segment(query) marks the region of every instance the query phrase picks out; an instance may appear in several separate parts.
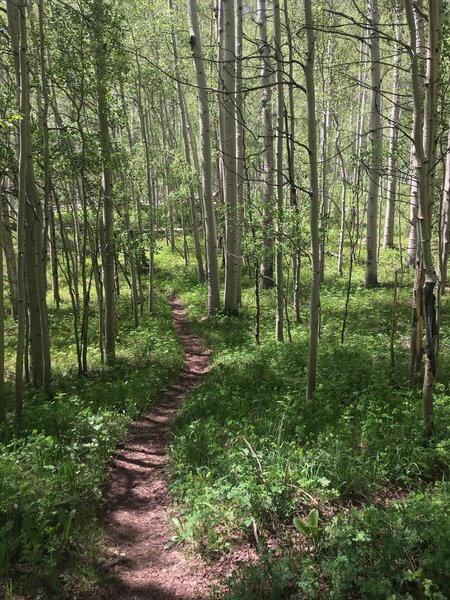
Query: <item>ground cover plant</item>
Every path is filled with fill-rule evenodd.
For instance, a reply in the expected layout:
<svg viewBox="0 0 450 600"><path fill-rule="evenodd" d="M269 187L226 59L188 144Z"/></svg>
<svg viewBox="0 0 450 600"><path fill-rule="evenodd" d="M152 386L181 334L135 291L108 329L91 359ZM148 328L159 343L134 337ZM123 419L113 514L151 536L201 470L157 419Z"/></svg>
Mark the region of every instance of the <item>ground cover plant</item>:
<svg viewBox="0 0 450 600"><path fill-rule="evenodd" d="M138 329L132 325L126 298L120 304L118 336L121 344L114 368L101 366L97 349L92 350L92 368L84 377L77 376L74 348L66 345L70 329L70 310L63 319L60 310L54 324L55 387L57 391L52 399L44 399L40 393L30 389L27 393L24 413L20 425L10 417L1 428L0 457L0 580L9 595L27 592L34 598L74 597L83 587L92 585L100 576L98 560L102 535L98 520L100 503L107 466L117 445L124 437L130 422L149 407L157 395L179 372L181 365L181 351L173 330L168 307L164 296L160 291L156 297L154 314L144 316ZM8 397L12 401L11 389Z"/></svg>
<svg viewBox="0 0 450 600"><path fill-rule="evenodd" d="M409 286L405 285L400 294L399 323L395 339L395 366L390 368L389 342L392 299L391 252L381 257L383 284L374 292L353 283L346 341L341 345L339 335L345 294L344 283L329 270L322 290L322 327L316 396L312 404L305 401L306 334L304 325L292 326L292 343L278 344L272 339L271 322L273 292L262 296L263 321L260 346L253 341L254 313L251 288L244 289L242 307L238 316L217 315L205 321L204 295L191 270L182 267L177 258L164 252L159 259L167 287L179 294L187 309L191 325L214 351L214 367L202 385L189 396L176 421L171 456L172 488L180 504L179 538L191 541L211 560L247 539L259 549L260 562L233 576L229 598L444 598L449 594L450 557L447 539L450 525L448 481L450 408L449 403L448 356L443 349L436 393L436 432L431 440L424 439L421 418L420 391L406 382L408 350L405 346L410 318ZM293 526L294 516L306 523L311 510L318 510L318 534ZM441 324L444 337L449 324L446 320Z"/></svg>

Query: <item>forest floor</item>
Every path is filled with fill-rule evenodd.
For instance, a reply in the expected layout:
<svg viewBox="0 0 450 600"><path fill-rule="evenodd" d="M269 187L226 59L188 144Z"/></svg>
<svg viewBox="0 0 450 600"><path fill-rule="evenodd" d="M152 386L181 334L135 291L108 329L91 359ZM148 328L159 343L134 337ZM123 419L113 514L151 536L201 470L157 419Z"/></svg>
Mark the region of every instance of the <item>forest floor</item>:
<svg viewBox="0 0 450 600"><path fill-rule="evenodd" d="M274 296L271 290L260 294L260 344L254 343L255 313L252 273L245 274L239 315L216 314L206 319L206 285L198 283L194 267L183 267L181 255L162 244L157 251L155 313L143 316L137 329L129 317L129 296L120 294L118 310L120 352L113 367L102 366L95 346L91 350L89 375L80 379L68 367L67 342L71 324L70 300L52 318L57 395L48 401L29 389L21 427L14 422L12 381L8 382L10 409L0 445L0 522L0 590L6 600L129 600L158 599L238 600L384 598L450 598L449 512L450 418L450 312L442 309L440 366L435 388L435 434L430 441L422 437L420 391L407 380L411 273L407 272L399 289L398 318L394 338L394 367L391 362L393 273L398 260L394 250L382 254L381 286L369 291L362 286L364 261L356 262L355 281L351 284L336 276L333 264L329 264L321 294L322 334L318 357L318 384L313 404L305 402L309 276L305 268L301 290L302 322L297 324L290 306L287 343L276 343L273 334ZM341 337L346 298L350 303L344 343ZM10 360L14 359L14 336L10 333ZM91 318L93 340L98 322Z"/></svg>
<svg viewBox="0 0 450 600"><path fill-rule="evenodd" d="M171 423L178 408L188 394L199 382L208 369L209 353L198 337L189 332L186 325L186 317L180 302L171 295L168 299L171 309L173 322L184 351L184 368L180 378L164 392L147 415L143 416L134 424L126 441L118 450L110 471L105 496L105 516L106 544L108 555L103 562L108 581L100 594L100 598L142 599L174 599L208 598L207 589L211 583L210 576L207 569L200 559L187 557L174 545L168 519L171 502L168 490L166 469Z"/></svg>

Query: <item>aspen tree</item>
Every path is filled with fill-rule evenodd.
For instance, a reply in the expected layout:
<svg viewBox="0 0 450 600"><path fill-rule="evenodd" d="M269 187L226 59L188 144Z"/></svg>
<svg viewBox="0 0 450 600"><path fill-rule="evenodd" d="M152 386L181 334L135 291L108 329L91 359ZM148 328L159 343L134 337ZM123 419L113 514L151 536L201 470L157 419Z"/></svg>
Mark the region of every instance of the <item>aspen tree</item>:
<svg viewBox="0 0 450 600"><path fill-rule="evenodd" d="M176 32L174 23L171 32L172 49L174 57L174 64L177 95L181 121L181 129L183 140L184 154L187 165L191 166L192 162L191 157L186 109L182 86L180 82L180 75ZM197 214L195 199L194 187L191 183L189 187L189 201L188 199L191 220L192 234L197 265L197 276L199 281L203 281L205 276L201 248ZM168 0L169 9L173 12L173 0Z"/></svg>
<svg viewBox="0 0 450 600"><path fill-rule="evenodd" d="M27 24L28 2L22 4L14 3L8 6L8 17L15 67L17 88L21 92L25 89L26 102L23 106L19 98L19 105L26 114L24 121L26 127L19 135L19 147L22 142L25 144L26 176L24 227L25 225L24 244L25 262L24 273L26 284L25 294L28 311L28 319L32 381L35 386L41 387L46 395L50 396L50 352L46 295L46 278L45 273L46 253L43 238L43 218L42 205L36 184L33 157L32 139L30 126L31 116ZM25 52L20 46L25 39Z"/></svg>
<svg viewBox="0 0 450 600"><path fill-rule="evenodd" d="M415 176L415 172L417 168L417 158L415 149L414 140L412 139L410 158L412 175L411 179L409 213L409 230L407 250L407 266L414 267L420 258L420 240L418 240L418 229L417 225L419 201L418 196L419 192L418 187L418 182ZM423 67L425 63L424 56L426 52L426 48L424 30L424 16L422 0L418 0L413 6L413 20L415 28L415 42L416 46L414 50L417 56L419 74L420 78L425 78L425 73ZM411 138L414 138L415 123L416 115L414 110Z"/></svg>
<svg viewBox="0 0 450 600"><path fill-rule="evenodd" d="M220 296L219 273L217 250L216 223L212 185L212 165L210 120L207 90L207 81L201 43L200 30L197 12L196 0L187 0L187 6L190 23L190 43L196 75L199 111L201 147L201 161L202 191L204 212L207 255L208 287L208 314L212 314L220 309Z"/></svg>
<svg viewBox="0 0 450 600"><path fill-rule="evenodd" d="M355 164L352 181L354 189L356 189L360 186L361 172L361 155L363 147L365 125L366 123L366 111L365 111L367 100L367 69L365 68L364 53L364 42L362 41L361 43L358 79L361 83L361 89L358 100L359 111L356 124L354 153L355 155ZM352 112L350 116L352 117Z"/></svg>
<svg viewBox="0 0 450 600"><path fill-rule="evenodd" d="M236 249L238 253L237 260L237 286L236 303L238 307L241 303L241 286L242 264L241 248L243 219L244 185L244 171L245 167L244 144L244 106L242 90L243 66L242 62L243 44L243 5L242 0L236 0L236 21L235 44L235 110L236 132L236 203L237 207L236 214Z"/></svg>
<svg viewBox="0 0 450 600"><path fill-rule="evenodd" d="M171 148L169 140L168 126L168 122L167 118L161 118L161 130L163 151L164 169L164 181L166 210L166 239L169 244L173 253L175 250L174 213L173 208L173 204L170 197L171 188L170 171L170 152ZM163 101L161 94L159 97L159 111L163 117L167 103ZM148 114L151 112L148 109ZM167 230L170 233L167 235Z"/></svg>
<svg viewBox="0 0 450 600"><path fill-rule="evenodd" d="M347 209L347 190L349 179L349 174L346 167L340 144L340 132L337 117L335 117L336 128L337 132L335 142L336 153L340 162L341 170L341 177L342 187L340 213L340 228L337 267L338 273L342 278L343 272L343 266L344 246L346 225Z"/></svg>
<svg viewBox="0 0 450 600"><path fill-rule="evenodd" d="M439 270L440 292L443 296L446 292L447 272L447 267L450 250L450 130L449 128L447 144L447 154L445 164L442 195L440 230L440 244L439 248L440 252L440 266Z"/></svg>
<svg viewBox="0 0 450 600"><path fill-rule="evenodd" d="M399 85L399 79L401 67L402 53L401 9L401 4L400 0L396 0L395 11L396 16L395 23L395 55L393 69L393 78L391 99L392 105L390 116L389 148L388 157L387 175L388 179L387 186L387 194L383 244L383 248L393 247L394 239L395 204L396 198L397 180L398 176L397 169L398 136L399 135L398 124L400 116Z"/></svg>
<svg viewBox="0 0 450 600"><path fill-rule="evenodd" d="M12 237L12 226L9 207L5 197L3 204L2 214L0 217L2 220L2 230L3 234L2 239L7 273L11 310L11 314L15 321L17 319L18 307L17 284L18 286L17 273L17 259Z"/></svg>
<svg viewBox="0 0 450 600"><path fill-rule="evenodd" d="M103 0L95 0L93 16L94 20L93 27L95 50L96 89L97 93L98 119L102 165L102 179L101 186L103 217L101 241L103 276L105 316L105 353L107 365L115 361L116 318L115 311L115 260L113 201L113 177L111 161L111 139L109 127L108 111L107 50L107 43L104 37L104 31L106 8Z"/></svg>
<svg viewBox="0 0 450 600"><path fill-rule="evenodd" d="M238 280L240 255L238 227L239 218L237 200L236 157L236 120L235 97L235 21L234 0L221 0L221 10L223 18L223 35L224 45L223 50L222 89L222 101L219 106L223 111L222 121L223 125L222 137L223 141L222 150L222 157L224 184L224 198L226 209L226 234L224 310L228 313L233 313L237 311L238 288L240 284Z"/></svg>
<svg viewBox="0 0 450 600"><path fill-rule="evenodd" d="M431 237L432 233L431 224L433 197L431 183L431 171L434 167L433 161L435 141L434 137L436 117L437 79L437 68L439 64L441 1L429 0L428 7L429 28L426 84L427 90L425 102L423 101L418 60L416 31L411 0L404 0L405 12L410 38L411 74L411 86L414 109L414 125L413 138L417 165L416 174L418 185L419 210L418 215L418 228L421 250L421 262L419 266L423 279L422 297L423 301L423 315L426 333L425 366L422 394L424 429L426 435L430 435L433 429L433 391L436 368L436 353L437 335L436 313L434 289L437 281L432 252Z"/></svg>
<svg viewBox="0 0 450 600"><path fill-rule="evenodd" d="M258 48L261 59L261 120L263 151L262 149L263 170L262 215L262 248L263 256L260 268L260 284L262 288L271 288L273 284L273 198L275 171L273 141L272 112L272 94L271 89L273 68L271 63L270 50L267 37L267 21L266 0L257 0Z"/></svg>
<svg viewBox="0 0 450 600"><path fill-rule="evenodd" d="M3 221L0 217L0 423L5 420L6 412L6 406L4 384L4 364L5 350L4 327L3 325L5 316L4 305L4 284L3 239ZM3 191L0 189L0 216L3 212Z"/></svg>
<svg viewBox="0 0 450 600"><path fill-rule="evenodd" d="M295 179L295 117L294 94L294 68L292 40L292 35L288 9L288 0L284 0L284 22L288 52L288 74L289 78L288 95L288 110L285 115L286 145L289 179L290 201L290 205L294 213L294 225L297 230L300 226L296 184ZM299 249L296 244L292 251L293 289L293 300L296 322L300 324L300 274L301 258Z"/></svg>
<svg viewBox="0 0 450 600"><path fill-rule="evenodd" d="M149 145L147 121L145 117L144 108L142 98L142 82L141 69L138 57L136 55L136 61L138 77L137 86L137 103L140 123L142 142L143 142L146 168L146 183L147 199L149 210L149 227L150 231L149 250L149 268L148 309L149 314L153 313L154 307L154 287L153 283L154 275L154 247L155 225L154 215L155 213L155 205L153 192L152 171L150 156L150 149Z"/></svg>
<svg viewBox="0 0 450 600"><path fill-rule="evenodd" d="M323 89L325 97L323 111L321 150L322 154L321 189L321 210L320 221L321 233L320 248L321 282L324 278L325 256L325 247L327 239L329 222L329 216L331 204L329 189L329 181L332 169L331 170L332 153L331 151L330 132L332 125L332 72L333 52L334 48L333 39L333 35L329 33L328 36L325 63L322 68ZM331 30L333 23L333 13L334 7L333 0L331 0L330 7L330 14L328 26Z"/></svg>
<svg viewBox="0 0 450 600"><path fill-rule="evenodd" d="M303 67L305 75L305 82L307 102L308 132L309 180L311 253L311 284L309 330L308 360L306 397L308 401L312 400L316 386L316 376L317 354L319 335L320 283L319 229L319 187L317 141L315 86L314 77L315 43L315 35L312 11L311 0L304 0L304 6L307 52Z"/></svg>
<svg viewBox="0 0 450 600"><path fill-rule="evenodd" d="M370 165L367 210L366 264L365 285L369 287L377 285L377 233L378 207L382 154L381 107L381 71L378 0L368 0L368 21L370 29L369 43L370 47L371 73L371 100L369 133L370 139Z"/></svg>
<svg viewBox="0 0 450 600"><path fill-rule="evenodd" d="M39 64L41 72L42 102L41 115L43 138L44 205L35 193L35 201L34 208L36 216L35 226L37 230L37 264L39 291L39 311L42 342L43 365L42 380L42 387L46 396L51 396L51 359L47 302L46 298L47 292L47 242L49 230L49 221L51 186L50 158L48 116L49 102L47 74L47 67L45 57L44 15L43 0L39 0L38 8L39 12ZM30 160L31 164L27 171L34 175L32 151L30 147Z"/></svg>
<svg viewBox="0 0 450 600"><path fill-rule="evenodd" d="M29 128L29 112L27 108L29 104L29 89L26 84L27 56L27 32L25 19L26 0L15 0L7 3L8 21L12 47L15 59L19 93L19 107L21 115L19 134L19 167L17 213L17 274L18 324L15 369L15 411L17 419L21 417L23 409L23 377L26 325L25 259L25 214L26 192L27 151L28 147L27 137Z"/></svg>
<svg viewBox="0 0 450 600"><path fill-rule="evenodd" d="M282 342L283 340L283 320L284 306L283 283L283 255L282 251L283 235L284 192L283 181L284 177L283 172L284 120L283 59L281 45L281 31L280 0L275 0L273 5L274 13L274 39L276 70L277 102L277 125L276 148L276 237L277 245L275 255L276 306L275 332L276 340Z"/></svg>

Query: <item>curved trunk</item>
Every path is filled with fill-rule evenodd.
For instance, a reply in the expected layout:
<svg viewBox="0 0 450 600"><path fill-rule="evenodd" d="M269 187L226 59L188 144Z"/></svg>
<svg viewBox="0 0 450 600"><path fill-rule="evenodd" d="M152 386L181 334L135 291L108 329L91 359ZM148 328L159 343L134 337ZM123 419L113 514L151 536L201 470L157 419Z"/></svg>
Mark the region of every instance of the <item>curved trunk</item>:
<svg viewBox="0 0 450 600"><path fill-rule="evenodd" d="M419 72L416 33L411 0L405 0L405 10L410 36L411 58L411 85L414 109L414 124L413 139L417 165L416 173L419 196L418 227L422 265L423 288L419 291L423 299L423 318L426 335L425 358L425 368L422 392L423 417L425 435L431 435L433 428L433 391L436 368L437 327L436 318L436 302L434 291L437 279L433 260L431 238L432 231L431 224L433 195L432 194L432 172L434 168L434 158L437 86L437 69L439 61L440 43L440 18L441 4L439 0L429 0L429 31L426 79L426 97L423 103L422 86Z"/></svg>

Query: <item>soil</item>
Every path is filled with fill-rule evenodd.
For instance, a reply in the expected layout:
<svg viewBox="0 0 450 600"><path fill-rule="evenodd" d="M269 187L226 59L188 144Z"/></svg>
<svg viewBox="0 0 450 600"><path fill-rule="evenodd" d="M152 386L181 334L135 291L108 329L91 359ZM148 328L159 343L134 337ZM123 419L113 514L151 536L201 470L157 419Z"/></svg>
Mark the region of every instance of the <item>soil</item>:
<svg viewBox="0 0 450 600"><path fill-rule="evenodd" d="M98 597L107 600L173 600L206 599L213 577L210 569L197 557L188 559L172 541L174 533L169 524L168 511L171 505L166 468L171 423L178 408L189 392L197 385L208 370L209 352L203 345L198 337L189 332L186 325L186 318L180 302L175 297L169 297L174 325L184 350L184 369L178 381L163 392L149 413L138 420L133 426L126 442L118 450L109 475L105 497L105 516L104 520L107 554L103 562L107 582Z"/></svg>

